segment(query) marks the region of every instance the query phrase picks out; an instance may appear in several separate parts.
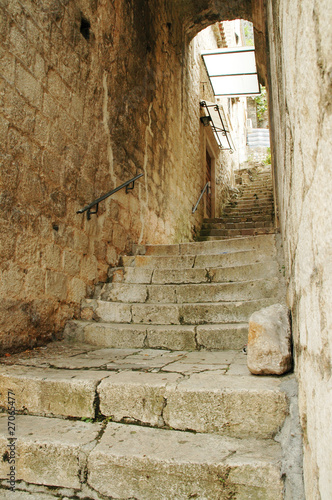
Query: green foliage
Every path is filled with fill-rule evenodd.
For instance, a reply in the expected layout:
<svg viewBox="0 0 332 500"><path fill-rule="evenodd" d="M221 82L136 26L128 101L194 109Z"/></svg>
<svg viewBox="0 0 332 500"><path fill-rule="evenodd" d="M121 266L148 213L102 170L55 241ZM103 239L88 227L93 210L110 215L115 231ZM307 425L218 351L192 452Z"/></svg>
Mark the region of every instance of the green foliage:
<svg viewBox="0 0 332 500"><path fill-rule="evenodd" d="M254 46L254 40L253 25L251 22L247 21L243 21L244 31L245 45L248 46Z"/></svg>
<svg viewBox="0 0 332 500"><path fill-rule="evenodd" d="M269 165L271 165L271 151L270 147L268 148L267 149L267 155L264 161L264 164Z"/></svg>
<svg viewBox="0 0 332 500"><path fill-rule="evenodd" d="M263 121L264 117L265 114L268 108L267 97L266 88L262 86L261 87L261 94L254 98L254 99L256 103L256 107L257 117L259 121Z"/></svg>

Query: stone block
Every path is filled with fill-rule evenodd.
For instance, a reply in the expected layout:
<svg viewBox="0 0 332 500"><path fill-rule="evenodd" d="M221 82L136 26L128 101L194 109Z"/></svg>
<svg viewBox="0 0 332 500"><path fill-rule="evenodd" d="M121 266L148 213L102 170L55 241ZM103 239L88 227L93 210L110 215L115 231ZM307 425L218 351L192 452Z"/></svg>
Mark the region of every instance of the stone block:
<svg viewBox="0 0 332 500"><path fill-rule="evenodd" d="M132 315L134 323L157 324L165 325L170 324L180 324L179 310L177 305L156 304L133 304L132 309Z"/></svg>
<svg viewBox="0 0 332 500"><path fill-rule="evenodd" d="M283 423L288 413L288 401L286 395L280 389L278 382L272 384L270 380L257 379L257 381L252 380L252 376L231 376L224 373L218 366L206 365L197 363L193 366L188 363L188 378L182 381L177 386L175 391L173 387L166 388L165 398L168 401L163 413L165 423L175 429L183 430L190 429L200 432L216 433L239 438L244 436L266 439L273 437ZM181 373L186 373L184 364L182 359L177 365L182 364ZM193 373L195 369L200 369L200 373ZM172 369L172 365L166 368ZM188 362L192 360L188 357Z"/></svg>
<svg viewBox="0 0 332 500"><path fill-rule="evenodd" d="M153 272L152 283L159 284L168 284L201 283L205 283L209 281L209 275L206 269L193 269L171 270L161 270L157 269Z"/></svg>
<svg viewBox="0 0 332 500"><path fill-rule="evenodd" d="M234 323L236 324L230 324L208 325L197 326L197 344L207 349L218 349L222 350L231 349L242 349L247 342L248 334L248 324Z"/></svg>
<svg viewBox="0 0 332 500"><path fill-rule="evenodd" d="M54 297L60 300L65 300L67 295L67 276L63 273L47 270L46 273L46 294L50 296Z"/></svg>
<svg viewBox="0 0 332 500"><path fill-rule="evenodd" d="M255 374L269 374L280 375L289 371L292 367L291 334L287 307L281 304L275 304L260 310L251 315L249 323L249 327L247 357L248 367L251 372Z"/></svg>
<svg viewBox="0 0 332 500"><path fill-rule="evenodd" d="M112 417L114 421L120 421L125 418L133 422L137 421L146 424L157 426L163 426L162 414L164 406L164 395L166 386L173 383L179 378L179 374L165 374L149 373L130 371L124 371L117 374L112 374L100 383L98 389L101 414Z"/></svg>
<svg viewBox="0 0 332 500"><path fill-rule="evenodd" d="M15 83L17 88L30 103L34 106L40 109L42 104L42 100L43 94L42 88L39 82L33 77L31 73L26 70L22 65L17 62L16 65L16 76Z"/></svg>
<svg viewBox="0 0 332 500"><path fill-rule="evenodd" d="M0 74L7 80L11 83L14 83L15 67L15 61L14 56L5 51L1 46L0 48Z"/></svg>
<svg viewBox="0 0 332 500"><path fill-rule="evenodd" d="M95 256L85 255L84 255L81 260L80 265L80 273L81 277L85 280L93 281L97 278L98 274L98 262Z"/></svg>
<svg viewBox="0 0 332 500"><path fill-rule="evenodd" d="M56 245L45 245L47 246L43 249L42 256L42 263L45 268L51 270L57 270L61 269L62 259L60 246Z"/></svg>
<svg viewBox="0 0 332 500"><path fill-rule="evenodd" d="M21 411L25 410L31 414L40 414L50 416L60 416L82 418L94 418L95 414L94 402L96 387L100 380L105 376L105 372L81 371L74 371L26 367L22 366L10 366L2 368L0 376L0 392L2 395L0 401L0 406L6 407L6 397L8 389L12 390L15 394L16 402L16 410Z"/></svg>
<svg viewBox="0 0 332 500"><path fill-rule="evenodd" d="M35 267L28 270L26 277L25 284L25 288L26 292L30 299L39 297L45 293L45 284L46 274L45 270L38 268L40 267Z"/></svg>
<svg viewBox="0 0 332 500"><path fill-rule="evenodd" d="M46 146L48 142L49 138L50 122L44 117L39 113L37 113L36 118L34 133L34 137L42 146ZM57 159L56 168L54 164L53 169L53 174L57 172L58 170L62 171L59 168L59 159ZM50 178L54 177L54 175Z"/></svg>
<svg viewBox="0 0 332 500"><path fill-rule="evenodd" d="M0 222L1 233L2 237L0 239L0 260L9 260L12 256L14 252L15 248L16 240L16 235L5 221Z"/></svg>
<svg viewBox="0 0 332 500"><path fill-rule="evenodd" d="M147 347L176 350L192 350L196 349L195 334L195 327L187 325L173 326L166 325L162 326L157 325L153 327L147 327L147 336L146 341Z"/></svg>
<svg viewBox="0 0 332 500"><path fill-rule="evenodd" d="M88 469L88 484L103 495L119 498L138 498L142 500L162 499L167 500L186 500L190 498L231 498L235 491L238 499L254 498L268 500L281 500L283 496L283 484L280 477L280 449L278 444L258 441L227 439L220 436L205 435L111 423L107 427L101 440L89 456Z"/></svg>
<svg viewBox="0 0 332 500"><path fill-rule="evenodd" d="M133 284L111 283L109 284L105 284L101 291L100 296L101 299L104 300L116 302L145 302L148 296L147 285Z"/></svg>
<svg viewBox="0 0 332 500"><path fill-rule="evenodd" d="M82 312L86 309L90 309L99 320L103 322L127 323L131 323L131 319L132 315L131 310L132 306L130 304L118 303L113 303L97 300L91 299L87 299L82 302Z"/></svg>
<svg viewBox="0 0 332 500"><path fill-rule="evenodd" d="M136 284L142 283L147 284L151 283L152 278L153 270L144 268L132 268L128 267L123 269L123 281L127 283L138 283ZM112 281L117 281L117 280L116 276L114 280Z"/></svg>
<svg viewBox="0 0 332 500"><path fill-rule="evenodd" d="M69 250L65 250L63 254L63 271L67 274L74 276L78 275L80 271L80 257L77 253L68 251Z"/></svg>
<svg viewBox="0 0 332 500"><path fill-rule="evenodd" d="M85 298L86 294L86 287L87 289L85 282L80 279L74 277L69 281L68 286L68 301L78 303L80 303L81 300Z"/></svg>
<svg viewBox="0 0 332 500"><path fill-rule="evenodd" d="M96 424L81 422L30 416L16 416L17 436L19 444L19 456L17 460L16 479L35 484L80 489L83 478L81 474L85 467L88 453L93 446L101 428L101 424ZM2 455L7 447L7 416L5 415L0 418L1 431L0 436L0 443ZM8 463L2 461L0 465L0 478L6 479L8 472Z"/></svg>
<svg viewBox="0 0 332 500"><path fill-rule="evenodd" d="M257 300L238 302L203 303L179 304L179 312L181 324L189 324L226 323L240 323L247 322L250 316L258 307L262 307L270 305L273 299L260 299Z"/></svg>
<svg viewBox="0 0 332 500"><path fill-rule="evenodd" d="M65 109L70 109L71 101L71 93L67 85L66 85L58 74L58 73L53 70L48 72L48 79L47 88L50 93L60 102Z"/></svg>

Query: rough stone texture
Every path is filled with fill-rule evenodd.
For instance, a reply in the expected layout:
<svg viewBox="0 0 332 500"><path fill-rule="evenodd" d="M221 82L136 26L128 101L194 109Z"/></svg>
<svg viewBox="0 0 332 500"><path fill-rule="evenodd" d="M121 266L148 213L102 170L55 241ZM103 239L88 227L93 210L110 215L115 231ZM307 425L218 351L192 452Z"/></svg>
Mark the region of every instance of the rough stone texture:
<svg viewBox="0 0 332 500"><path fill-rule="evenodd" d="M0 406L5 409L8 390L14 391L15 395L17 411L27 411L32 414L37 414L53 416L57 416L61 415L79 418L95 418L95 393L97 385L108 373L106 372L95 372L61 371L53 369L49 369L46 374L45 369L11 366L13 367L1 368L0 381Z"/></svg>
<svg viewBox="0 0 332 500"><path fill-rule="evenodd" d="M252 314L249 320L249 327L247 356L248 368L254 374L269 374L280 375L289 371L292 367L291 336L291 332L287 307L280 304L273 305Z"/></svg>
<svg viewBox="0 0 332 500"><path fill-rule="evenodd" d="M70 422L62 420L27 416L17 416L17 451L20 455L17 461L16 474L16 479L36 484L43 484L51 486L60 486L81 489L82 473L86 464L87 456L95 444L95 442L102 425L82 422ZM1 456L4 455L7 445L7 415L0 417L1 432L0 436ZM0 478L5 479L8 472L8 462L0 461Z"/></svg>
<svg viewBox="0 0 332 500"><path fill-rule="evenodd" d="M256 500L282 500L282 487L277 464L279 453L278 448L274 445L256 441L255 444L247 440L240 443L235 440L222 438L218 436L203 436L163 430L109 424L100 442L90 455L88 466L89 472L88 483L100 493L116 498L131 497L147 500L158 498L166 500L176 499L183 500L190 498L216 498L226 500L232 496L244 500L255 494ZM235 455L233 449L237 450Z"/></svg>
<svg viewBox="0 0 332 500"><path fill-rule="evenodd" d="M285 0L267 1L268 38L270 59L270 98L272 142L272 152L274 156L274 176L276 184L276 199L285 258L286 278L289 284L288 303L291 310L296 373L299 380L299 408L304 440L304 473L306 498L327 500L331 497L332 485L331 465L332 461L332 400L331 377L332 349L332 312L331 305L332 289L331 270L332 252L332 210L331 197L332 173L330 164L332 119L331 112L331 57L332 35L330 27L332 20L332 6L328 0L316 2L310 0L289 2Z"/></svg>
<svg viewBox="0 0 332 500"><path fill-rule="evenodd" d="M190 212L205 182L204 159L205 133L199 119L201 98L211 98L211 87L201 85L203 63L198 53L204 46L204 37L190 44L183 30L183 16L187 16L178 2L157 1L152 4L139 0L130 3L118 0L110 4L78 0L55 0L45 4L27 0L0 3L1 42L0 55L0 146L1 163L0 286L1 301L0 342L3 350L18 349L44 342L60 331L67 319L77 314L79 304L91 286L106 278L108 267L116 265L121 254L129 253L133 243L176 242L190 240L197 232L204 214L203 204L194 215ZM76 211L138 173L145 173L128 195L123 190L99 205L99 213L88 222L85 215L77 215ZM90 36L85 38L81 32L82 17L90 23ZM226 152L219 157L227 169L233 161ZM234 17L237 6L235 1L227 10ZM216 42L211 32L207 40Z"/></svg>

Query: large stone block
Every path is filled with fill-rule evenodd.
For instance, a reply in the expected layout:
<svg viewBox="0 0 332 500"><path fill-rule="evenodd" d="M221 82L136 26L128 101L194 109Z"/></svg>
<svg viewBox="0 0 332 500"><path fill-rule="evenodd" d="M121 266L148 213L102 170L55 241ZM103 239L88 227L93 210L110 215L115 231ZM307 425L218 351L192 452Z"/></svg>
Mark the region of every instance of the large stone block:
<svg viewBox="0 0 332 500"><path fill-rule="evenodd" d="M253 498L260 500L281 500L283 487L280 475L280 450L277 444L263 441L238 440L219 436L205 435L111 423L107 428L100 442L89 456L88 469L88 484L102 494L116 498L137 498L141 500L152 500L157 498L163 500L185 500L192 498L225 500L233 497L242 500Z"/></svg>
<svg viewBox="0 0 332 500"><path fill-rule="evenodd" d="M27 411L32 414L39 414L53 416L60 416L82 418L94 418L95 414L94 402L97 384L106 374L105 372L93 372L86 371L80 372L72 370L71 371L50 369L35 368L20 366L10 366L2 369L0 376L0 405L6 408L6 402L7 392L10 388L16 395L16 411Z"/></svg>
<svg viewBox="0 0 332 500"><path fill-rule="evenodd" d="M84 469L89 451L93 446L101 428L101 424L96 424L28 416L16 416L17 428L17 455L16 480L22 480L30 483L79 489L83 480L82 473ZM7 429L7 416L0 417L0 438L1 456L8 450ZM6 479L8 472L8 461L0 461L0 478Z"/></svg>
<svg viewBox="0 0 332 500"><path fill-rule="evenodd" d="M249 370L255 374L271 374L280 375L289 371L292 367L291 338L291 333L288 315L288 310L286 306L279 304L275 304L251 314L249 324L249 328L247 358Z"/></svg>

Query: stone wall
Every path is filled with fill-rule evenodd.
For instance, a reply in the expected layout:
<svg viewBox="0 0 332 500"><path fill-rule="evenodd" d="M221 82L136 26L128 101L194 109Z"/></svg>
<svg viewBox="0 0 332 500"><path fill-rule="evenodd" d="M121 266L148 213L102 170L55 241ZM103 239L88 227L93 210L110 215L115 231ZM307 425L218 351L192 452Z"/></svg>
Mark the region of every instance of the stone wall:
<svg viewBox="0 0 332 500"><path fill-rule="evenodd" d="M199 121L200 82L195 80L197 69L189 65L192 48L185 44L181 17L171 2L136 0L132 2L73 0L0 0L0 140L1 167L0 222L0 292L1 296L0 339L2 350L26 347L45 341L58 333L67 319L75 315L81 300L96 282L106 279L108 266L116 265L119 255L130 252L132 243L172 243L191 239L200 226L203 215L202 206L193 217L191 210L204 184L205 173L201 166L200 145L202 127ZM121 191L100 205L98 216L93 215L90 221L75 212L94 199L139 173L145 173L128 195Z"/></svg>
<svg viewBox="0 0 332 500"><path fill-rule="evenodd" d="M332 40L331 24L332 20L332 4L327 0L317 2L310 0L289 2L285 0L268 1L268 17L270 64L270 94L272 111L272 144L274 156L274 175L276 180L279 216L286 263L286 276L288 280L288 301L292 314L296 370L299 381L299 405L304 438L304 471L306 498L312 500L327 500L331 498L332 486L331 466L332 462L332 380L331 375L332 353L332 317L331 308L332 286L332 208L331 200L332 182L331 156L332 110L332 62L331 58Z"/></svg>

